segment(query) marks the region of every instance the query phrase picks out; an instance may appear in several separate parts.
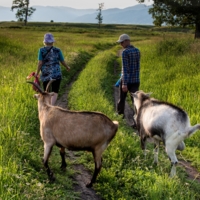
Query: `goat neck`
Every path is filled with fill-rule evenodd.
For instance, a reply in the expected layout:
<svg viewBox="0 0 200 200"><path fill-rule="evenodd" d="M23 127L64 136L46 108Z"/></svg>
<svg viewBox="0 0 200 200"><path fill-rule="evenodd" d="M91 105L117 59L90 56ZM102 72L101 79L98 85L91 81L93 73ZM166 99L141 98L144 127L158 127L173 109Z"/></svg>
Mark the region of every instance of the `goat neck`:
<svg viewBox="0 0 200 200"><path fill-rule="evenodd" d="M39 116L42 116L46 114L47 113L48 113L49 108L52 107L51 102L51 95L52 97L51 93L46 93L44 94L39 94L38 101L38 108Z"/></svg>

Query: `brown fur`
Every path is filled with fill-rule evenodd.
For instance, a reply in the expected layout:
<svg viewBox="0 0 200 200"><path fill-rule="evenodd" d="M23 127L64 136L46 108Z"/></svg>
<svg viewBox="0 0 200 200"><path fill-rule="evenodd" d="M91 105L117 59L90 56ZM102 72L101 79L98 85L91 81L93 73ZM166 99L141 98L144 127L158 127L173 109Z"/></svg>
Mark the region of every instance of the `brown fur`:
<svg viewBox="0 0 200 200"><path fill-rule="evenodd" d="M41 137L44 143L44 164L47 170L47 173L51 181L54 179L53 174L50 169L48 165L48 159L50 155L52 147L56 144L57 146L61 147L62 168L66 166L64 159L63 147L71 150L85 150L90 151L93 153L95 164L95 168L93 176L90 182L87 186L91 187L100 171L102 164L102 154L105 149L109 143L115 135L118 129L118 121L111 121L107 116L103 114L98 112L78 111L71 111L55 106L50 106L50 99L53 93L48 93L47 92L34 95L38 100L38 106L40 125L40 131Z"/></svg>

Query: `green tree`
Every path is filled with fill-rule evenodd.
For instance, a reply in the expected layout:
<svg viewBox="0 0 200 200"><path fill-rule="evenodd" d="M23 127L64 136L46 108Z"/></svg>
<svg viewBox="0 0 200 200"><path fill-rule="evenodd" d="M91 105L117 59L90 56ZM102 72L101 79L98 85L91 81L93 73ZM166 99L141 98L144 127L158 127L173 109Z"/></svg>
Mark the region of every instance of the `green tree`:
<svg viewBox="0 0 200 200"><path fill-rule="evenodd" d="M104 3L100 3L99 6L100 7L96 10L99 11L96 17L97 21L98 19L99 29L101 24L102 24L103 18L102 14L102 10L104 6Z"/></svg>
<svg viewBox="0 0 200 200"><path fill-rule="evenodd" d="M154 24L158 26L160 26L163 24L172 25L189 26L194 26L195 28L195 38L200 38L200 0L154 0L153 7L149 9L149 12L152 16L154 20ZM136 0L141 3L145 2L145 0Z"/></svg>
<svg viewBox="0 0 200 200"><path fill-rule="evenodd" d="M14 11L12 10L17 9L16 16L16 17L18 20L19 21L24 21L25 25L27 24L28 17L30 17L36 9L32 7L29 7L29 0L14 0L12 4L11 10Z"/></svg>

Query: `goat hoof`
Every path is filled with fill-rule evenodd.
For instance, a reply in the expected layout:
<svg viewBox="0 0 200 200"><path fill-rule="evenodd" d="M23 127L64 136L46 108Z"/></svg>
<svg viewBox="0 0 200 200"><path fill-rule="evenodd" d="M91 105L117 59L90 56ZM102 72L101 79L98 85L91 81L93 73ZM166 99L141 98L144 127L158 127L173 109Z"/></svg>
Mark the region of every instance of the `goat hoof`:
<svg viewBox="0 0 200 200"><path fill-rule="evenodd" d="M153 166L158 166L158 162L153 162Z"/></svg>
<svg viewBox="0 0 200 200"><path fill-rule="evenodd" d="M52 178L49 178L50 183L51 183L55 182L56 178L54 177L50 177Z"/></svg>
<svg viewBox="0 0 200 200"><path fill-rule="evenodd" d="M66 167L61 167L63 166L60 167L61 171L65 172L66 171Z"/></svg>
<svg viewBox="0 0 200 200"><path fill-rule="evenodd" d="M60 168L62 171L66 171L66 169L67 165L65 164L64 166L63 163L60 167Z"/></svg>
<svg viewBox="0 0 200 200"><path fill-rule="evenodd" d="M49 180L52 184L56 179L52 173L49 177Z"/></svg>
<svg viewBox="0 0 200 200"><path fill-rule="evenodd" d="M89 183L87 183L86 186L87 188L91 188L93 185L93 183L91 182Z"/></svg>

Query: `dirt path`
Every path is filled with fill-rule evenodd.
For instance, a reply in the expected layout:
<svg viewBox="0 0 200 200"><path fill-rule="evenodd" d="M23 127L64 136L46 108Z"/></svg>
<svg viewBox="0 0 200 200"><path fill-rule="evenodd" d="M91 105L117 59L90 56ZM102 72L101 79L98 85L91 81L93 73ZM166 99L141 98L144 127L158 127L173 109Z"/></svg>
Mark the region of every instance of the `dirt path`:
<svg viewBox="0 0 200 200"><path fill-rule="evenodd" d="M85 186L87 182L91 179L92 175L83 165L74 165L73 167L76 172L74 177L73 178L75 183L74 186L74 191L80 193L80 200L103 200L100 196L96 194L95 190L92 188L88 188ZM179 165L183 166L185 169L188 176L188 179L198 181L200 184L200 173L193 167L192 167L190 163L184 160L179 160ZM67 100L68 92L70 89L74 81L73 81L68 85L66 85L65 92L57 101L57 105L63 107L63 108L67 108ZM128 126L129 125L130 126L133 122L132 115L133 117L133 111L132 109L126 101L125 108L125 118ZM113 93L115 102L115 108L119 97L119 88L113 86ZM76 158L72 151L69 151L68 155L71 160L77 159ZM121 73L117 71L117 63L115 63L114 66L114 71L115 75Z"/></svg>
<svg viewBox="0 0 200 200"><path fill-rule="evenodd" d="M184 160L180 160L179 158L179 165L185 168L187 174L187 178L190 180L194 181L195 180L200 183L200 172L198 172L195 168L191 166L190 162Z"/></svg>

